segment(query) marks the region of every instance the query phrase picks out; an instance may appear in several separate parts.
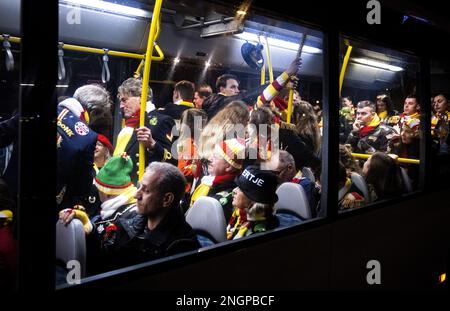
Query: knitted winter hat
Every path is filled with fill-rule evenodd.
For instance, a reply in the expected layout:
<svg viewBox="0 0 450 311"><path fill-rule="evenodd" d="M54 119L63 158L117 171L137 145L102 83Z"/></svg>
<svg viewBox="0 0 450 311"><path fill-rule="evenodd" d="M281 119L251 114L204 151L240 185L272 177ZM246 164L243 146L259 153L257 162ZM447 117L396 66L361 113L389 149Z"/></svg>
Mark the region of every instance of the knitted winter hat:
<svg viewBox="0 0 450 311"><path fill-rule="evenodd" d="M242 165L241 163L244 158L245 160L245 140L239 138L239 139L234 138L232 139L225 140L220 144L216 145L215 148L216 152L228 163L232 166L237 169L241 169Z"/></svg>
<svg viewBox="0 0 450 311"><path fill-rule="evenodd" d="M133 164L131 158L125 153L121 154L123 155L113 157L100 169L95 178L94 183L100 192L110 195L118 195L122 194L125 190L133 186L131 181L130 174L133 168Z"/></svg>
<svg viewBox="0 0 450 311"><path fill-rule="evenodd" d="M109 150L111 155L114 153L114 149L111 143L107 137L101 134L98 134L98 141L101 143Z"/></svg>
<svg viewBox="0 0 450 311"><path fill-rule="evenodd" d="M250 199L255 202L267 204L273 204L278 201L278 197L276 191L278 184L278 180L276 175L269 171L261 170L256 166L252 165L245 168L241 175L237 178L236 183L240 190Z"/></svg>

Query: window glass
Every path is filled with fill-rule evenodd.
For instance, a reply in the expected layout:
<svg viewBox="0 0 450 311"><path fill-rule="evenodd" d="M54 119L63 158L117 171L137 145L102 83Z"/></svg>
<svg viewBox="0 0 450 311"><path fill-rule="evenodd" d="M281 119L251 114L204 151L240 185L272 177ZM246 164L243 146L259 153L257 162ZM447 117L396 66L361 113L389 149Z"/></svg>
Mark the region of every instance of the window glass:
<svg viewBox="0 0 450 311"><path fill-rule="evenodd" d="M17 234L16 230L17 214L17 197L19 181L18 173L19 169L19 118L18 114L19 108L19 101L20 49L20 0L13 3L0 3L0 119L0 242L0 289L12 289L16 285L17 271Z"/></svg>
<svg viewBox="0 0 450 311"><path fill-rule="evenodd" d="M339 207L340 211L356 208L372 203L392 198L418 190L419 186L420 148L421 133L420 122L421 106L429 103L421 103L416 91L419 71L418 59L413 56L359 41L342 39L341 44L341 99L339 117L340 135Z"/></svg>
<svg viewBox="0 0 450 311"><path fill-rule="evenodd" d="M65 75L60 79L58 107L58 206L60 219L57 225L57 284L76 284L76 271L82 277L205 247L301 223L318 217L320 211L323 48L321 32L280 19L261 16L247 8L222 7L201 1L188 1L191 5L182 6L174 1L164 1L150 74L149 88L144 110L140 98L145 91L142 81L145 70L139 58L144 52L152 7L131 1L118 5L106 2L101 10L89 4L78 5L70 1L60 1L60 41L69 44L110 50L99 54L93 54L83 48L74 51L66 46L60 52L60 73L64 63ZM147 169L139 179L139 163L144 160ZM80 244L67 243L70 235L76 235ZM144 111L144 128L139 125L140 112ZM136 55L120 55L112 51L125 51ZM143 158L139 156L139 142L143 143ZM164 60L157 58L159 48L164 52ZM301 61L297 58L302 45Z"/></svg>

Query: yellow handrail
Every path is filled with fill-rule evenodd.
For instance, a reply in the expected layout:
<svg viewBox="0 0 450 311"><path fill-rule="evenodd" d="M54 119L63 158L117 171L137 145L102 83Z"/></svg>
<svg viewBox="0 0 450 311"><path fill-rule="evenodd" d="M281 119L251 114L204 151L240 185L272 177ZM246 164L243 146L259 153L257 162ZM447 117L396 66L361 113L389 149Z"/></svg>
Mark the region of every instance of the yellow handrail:
<svg viewBox="0 0 450 311"><path fill-rule="evenodd" d="M288 104L287 113L287 123L291 124L292 112L293 103L293 99L294 91L292 85L289 90Z"/></svg>
<svg viewBox="0 0 450 311"><path fill-rule="evenodd" d="M342 96L341 94L344 78L348 63L352 49L352 45L348 45L346 53L342 66L339 79L339 95Z"/></svg>
<svg viewBox="0 0 450 311"><path fill-rule="evenodd" d="M261 85L264 85L265 83L265 66L261 67Z"/></svg>
<svg viewBox="0 0 450 311"><path fill-rule="evenodd" d="M148 39L146 52L142 85L141 101L140 112L140 127L144 126L146 107L148 92L148 87L151 64L154 45L154 41L156 37L161 8L162 6L162 0L156 0L155 3L152 17ZM143 143L139 143L139 180L142 180L143 175L145 167L145 148Z"/></svg>
<svg viewBox="0 0 450 311"><path fill-rule="evenodd" d="M273 81L273 69L271 59L270 49L267 37L265 35L264 37L266 45L266 53L268 66L269 76L270 83L274 82Z"/></svg>
<svg viewBox="0 0 450 311"><path fill-rule="evenodd" d="M139 62L139 65L134 74L134 78L137 79L140 77L140 72L144 63L144 60L141 60L140 64Z"/></svg>
<svg viewBox="0 0 450 311"><path fill-rule="evenodd" d="M104 55L105 51L103 49L88 47L69 44L64 44L62 49L68 50L98 54ZM140 54L124 52L112 50L108 50L108 55L113 56L124 57L128 58L141 59L141 60L145 58L145 54ZM159 61L164 60L164 54L160 48L156 43L155 48L159 56L152 56L152 60ZM9 37L9 41L13 43L20 43L22 38L17 37ZM0 35L0 41L3 41L3 37Z"/></svg>
<svg viewBox="0 0 450 311"><path fill-rule="evenodd" d="M415 164L420 164L420 160L415 159L401 158L397 158L396 161L400 163ZM353 157L358 158L364 159L368 159L371 155L369 154L351 153Z"/></svg>

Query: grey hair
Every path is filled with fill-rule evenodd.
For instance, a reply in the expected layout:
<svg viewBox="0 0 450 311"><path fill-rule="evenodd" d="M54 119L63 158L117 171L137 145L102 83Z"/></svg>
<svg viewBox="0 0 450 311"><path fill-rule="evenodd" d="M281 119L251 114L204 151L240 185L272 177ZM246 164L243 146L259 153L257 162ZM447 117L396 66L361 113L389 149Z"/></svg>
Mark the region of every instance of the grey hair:
<svg viewBox="0 0 450 311"><path fill-rule="evenodd" d="M184 176L179 169L175 166L171 164L163 162L151 162L146 168L145 172L151 171L155 173L159 173L159 177L157 181L160 195L163 195L167 193L173 193L174 199L172 206L174 206L179 203L181 199L185 192L186 180Z"/></svg>
<svg viewBox="0 0 450 311"><path fill-rule="evenodd" d="M85 85L78 88L77 89L74 94L73 97L79 101L83 107L85 107L89 112L95 109L99 109L103 110L110 109L111 105L111 98L109 93L106 89L101 86L97 84L88 84L90 85Z"/></svg>
<svg viewBox="0 0 450 311"><path fill-rule="evenodd" d="M141 97L142 91L142 79L129 78L123 82L119 87L118 90L118 94L124 94L133 97ZM147 101L152 101L153 97L153 92L152 90L149 86L148 89Z"/></svg>
<svg viewBox="0 0 450 311"><path fill-rule="evenodd" d="M357 107L359 109L361 109L367 107L372 108L370 109L374 112L376 111L376 107L375 103L372 102L368 100L366 100L358 102Z"/></svg>

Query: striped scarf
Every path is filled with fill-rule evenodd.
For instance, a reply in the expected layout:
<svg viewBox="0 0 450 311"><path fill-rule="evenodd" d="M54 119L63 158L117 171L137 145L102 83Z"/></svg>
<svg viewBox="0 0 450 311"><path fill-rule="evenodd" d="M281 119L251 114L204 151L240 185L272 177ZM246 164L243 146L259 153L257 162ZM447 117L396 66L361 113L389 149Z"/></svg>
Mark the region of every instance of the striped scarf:
<svg viewBox="0 0 450 311"><path fill-rule="evenodd" d="M102 220L105 220L109 218L122 206L126 205L135 204L136 202L136 198L133 198L137 191L137 188L133 186L128 188L120 195L116 197L106 201L102 203L100 213Z"/></svg>

